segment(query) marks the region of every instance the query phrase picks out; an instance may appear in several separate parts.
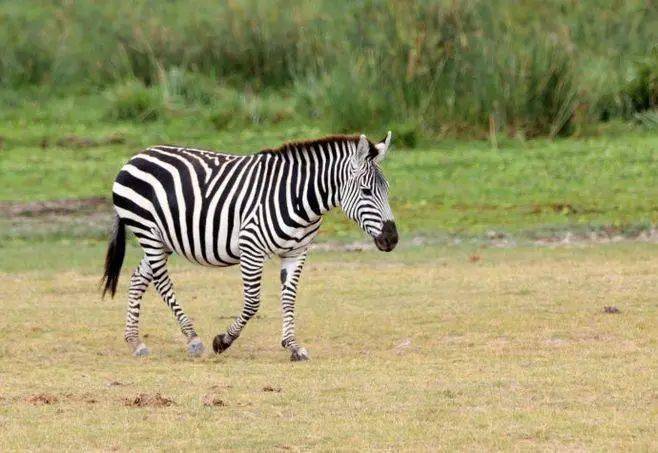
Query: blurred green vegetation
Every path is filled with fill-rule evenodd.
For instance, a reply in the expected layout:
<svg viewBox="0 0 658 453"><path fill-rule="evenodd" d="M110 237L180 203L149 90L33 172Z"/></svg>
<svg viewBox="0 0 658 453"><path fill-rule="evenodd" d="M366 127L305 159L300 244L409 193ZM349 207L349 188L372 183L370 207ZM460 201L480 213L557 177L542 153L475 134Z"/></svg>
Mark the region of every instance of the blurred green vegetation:
<svg viewBox="0 0 658 453"><path fill-rule="evenodd" d="M175 115L184 107L197 106L218 129L253 123L277 123L292 117L339 132L384 127L400 130L405 144L414 146L419 136L524 137L582 134L589 124L613 118L632 118L635 112L654 109L658 98L658 68L654 49L658 40L658 5L644 0L530 1L479 0L467 1L421 1L368 0L349 2L276 0L268 2L248 0L182 2L153 0L88 2L65 0L50 2L4 2L0 4L0 85L11 90L40 86L52 93L105 93L101 103L109 120L151 121L164 115Z"/></svg>

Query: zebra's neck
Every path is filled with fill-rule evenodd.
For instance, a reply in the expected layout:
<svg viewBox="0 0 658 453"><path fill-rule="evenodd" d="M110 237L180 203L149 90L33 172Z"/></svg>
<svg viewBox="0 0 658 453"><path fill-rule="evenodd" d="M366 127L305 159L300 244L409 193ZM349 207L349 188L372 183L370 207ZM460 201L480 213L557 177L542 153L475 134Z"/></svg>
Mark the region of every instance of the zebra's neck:
<svg viewBox="0 0 658 453"><path fill-rule="evenodd" d="M287 144L277 150L264 152L269 158L272 164L270 168L273 185L278 188L276 195L279 203L286 203L294 216L299 218L299 224L305 224L316 223L322 215L339 205L342 186L348 175L350 158L356 148L356 142L350 137L341 137L334 139L325 139L309 142Z"/></svg>

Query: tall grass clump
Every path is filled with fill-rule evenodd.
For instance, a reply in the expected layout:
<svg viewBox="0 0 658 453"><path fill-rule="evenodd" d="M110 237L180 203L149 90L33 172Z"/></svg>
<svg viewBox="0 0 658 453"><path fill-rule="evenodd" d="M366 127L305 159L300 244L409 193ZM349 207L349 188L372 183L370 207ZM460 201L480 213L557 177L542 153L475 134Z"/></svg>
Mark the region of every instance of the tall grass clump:
<svg viewBox="0 0 658 453"><path fill-rule="evenodd" d="M275 124L295 118L294 106L288 97L272 92L256 94L252 92L242 92L229 87L222 87L215 102L208 110L207 117L216 130L222 130L250 126L262 126Z"/></svg>
<svg viewBox="0 0 658 453"><path fill-rule="evenodd" d="M658 107L658 45L652 49L651 54L637 62L635 66L635 73L624 89L624 93L627 97L632 107L635 112L640 112Z"/></svg>
<svg viewBox="0 0 658 453"><path fill-rule="evenodd" d="M130 80L117 85L106 91L105 95L107 100L107 118L114 120L133 120L143 122L155 120L163 116L166 108L164 94L160 86L146 87L140 80Z"/></svg>
<svg viewBox="0 0 658 453"><path fill-rule="evenodd" d="M383 122L412 123L427 131L484 131L491 127L503 129L528 136L549 135L553 136L568 132L576 104L577 85L572 55L556 35L550 39L520 42L506 31L512 25L496 19L495 8L486 2L454 3L448 6L434 3L394 4L382 11L376 2L357 9L346 15L347 27L354 35L345 41L360 40L365 51L350 58L338 59L326 70L310 76L298 83L299 106L308 108L308 115L327 115L336 128L343 130L365 127L374 127ZM375 31L363 33L363 26ZM369 19L365 25L360 22L365 17Z"/></svg>

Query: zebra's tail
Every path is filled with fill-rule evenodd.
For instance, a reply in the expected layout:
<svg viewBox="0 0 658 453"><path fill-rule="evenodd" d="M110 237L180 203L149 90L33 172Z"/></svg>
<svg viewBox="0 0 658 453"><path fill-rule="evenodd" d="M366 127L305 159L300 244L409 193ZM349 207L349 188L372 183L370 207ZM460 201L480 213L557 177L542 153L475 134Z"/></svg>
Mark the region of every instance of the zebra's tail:
<svg viewBox="0 0 658 453"><path fill-rule="evenodd" d="M116 290L121 269L125 253L125 225L118 215L115 218L113 229L108 246L105 262L105 268L103 276L100 283L102 287L102 298L109 291L111 297L114 297Z"/></svg>

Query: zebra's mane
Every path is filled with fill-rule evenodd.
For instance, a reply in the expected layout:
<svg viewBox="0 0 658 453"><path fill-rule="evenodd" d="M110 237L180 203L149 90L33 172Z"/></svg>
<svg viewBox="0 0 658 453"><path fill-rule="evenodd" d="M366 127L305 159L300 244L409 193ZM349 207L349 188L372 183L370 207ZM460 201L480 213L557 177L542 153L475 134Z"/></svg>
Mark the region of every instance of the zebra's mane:
<svg viewBox="0 0 658 453"><path fill-rule="evenodd" d="M287 142L276 148L267 148L258 152L258 154L279 153L287 151L293 148L308 148L317 145L323 145L333 143L340 143L351 142L358 143L360 136L356 135L331 135L316 139L304 140ZM368 140L371 150L374 146L374 144Z"/></svg>

